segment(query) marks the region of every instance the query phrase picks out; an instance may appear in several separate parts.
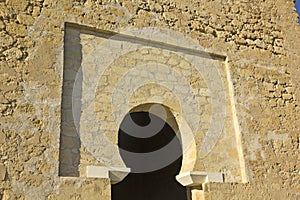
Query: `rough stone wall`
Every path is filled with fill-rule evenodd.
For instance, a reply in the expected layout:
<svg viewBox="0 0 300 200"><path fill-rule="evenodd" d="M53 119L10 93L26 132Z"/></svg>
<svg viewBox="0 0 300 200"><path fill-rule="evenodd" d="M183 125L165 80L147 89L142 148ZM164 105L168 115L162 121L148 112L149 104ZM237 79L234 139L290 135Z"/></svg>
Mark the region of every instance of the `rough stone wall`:
<svg viewBox="0 0 300 200"><path fill-rule="evenodd" d="M63 0L40 0L36 1L22 0L0 0L0 114L0 196L4 199L85 199L87 195L101 195L99 199L109 199L110 188L108 180L98 180L94 182L89 179L66 181L58 176L61 111L64 21L91 26L103 30L118 31L129 26L138 27L146 27L150 26L168 28L182 33L199 41L201 46L226 53L234 88L234 94L246 164L248 171L249 183L208 184L205 188L205 194L208 199L299 199L300 188L299 129L300 119L299 100L300 96L299 77L300 28L297 24L297 17L292 0L264 1L234 1L228 0L204 1L161 1L157 2L131 1L111 2L107 1ZM65 192L80 186L76 194Z"/></svg>

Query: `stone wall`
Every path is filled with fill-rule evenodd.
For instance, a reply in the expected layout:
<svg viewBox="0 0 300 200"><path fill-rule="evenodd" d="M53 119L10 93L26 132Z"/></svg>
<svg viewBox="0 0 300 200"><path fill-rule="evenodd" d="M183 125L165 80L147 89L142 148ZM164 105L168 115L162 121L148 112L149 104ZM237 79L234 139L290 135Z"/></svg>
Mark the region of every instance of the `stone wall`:
<svg viewBox="0 0 300 200"><path fill-rule="evenodd" d="M125 167L119 155L117 144L118 129L124 116L132 109L141 105L154 103L165 106L176 119L179 127L178 134L187 143L182 145L184 150L182 172L197 170L208 171L220 171L226 174L226 181L241 181L244 168L240 168L240 163L245 162L239 160L239 154L243 154L238 152L235 134L239 134L234 129L229 90L226 65L224 60L213 55L209 58L203 58L195 53L190 52L177 45L169 46L158 45L157 38L167 38L170 42L173 36L177 44L180 39L179 34L174 37L172 32L164 35L163 30L155 29L155 35L148 34L144 36L142 33L154 31L154 29L135 31L139 37L135 37L134 41L129 41L129 35L111 37L107 39L97 35L97 31L87 31L88 27L79 27L68 25L66 29L65 40L65 62L62 110L62 129L60 161L61 171L64 175L73 176L85 176L86 165L104 165L114 167ZM142 44L142 38L151 35L151 40L147 40L147 44ZM190 141L188 140L189 130L191 130ZM207 142L208 134L210 137L211 143ZM207 150L203 149L205 141ZM184 128L184 120L188 127ZM193 156L188 152L196 152ZM219 160L217 164L212 160ZM133 34L128 30L127 34Z"/></svg>
<svg viewBox="0 0 300 200"><path fill-rule="evenodd" d="M61 173L61 164L67 164L62 161L64 154L60 146L68 146L72 149L78 140L61 137L62 122L64 115L61 111L63 86L68 74L64 70L64 38L67 31L65 22L83 25L97 29L118 32L131 28L151 27L168 29L182 33L186 37L191 38L209 52L220 52L225 55L232 86L232 93L236 116L236 122L240 132L241 145L248 183L209 183L204 186L205 199L297 199L300 195L300 182L299 136L300 112L299 108L300 88L299 46L300 40L300 27L297 23L297 16L292 0L264 1L257 0L248 2L227 0L205 1L186 1L176 0L171 2L163 1L124 1L56 0L0 0L0 114L0 198L7 199L110 199L110 182L105 179L69 178L59 177L70 172ZM83 164L95 163L95 159L87 152L81 159ZM79 151L76 146L73 152ZM234 153L234 158L239 157ZM81 152L87 151L81 148Z"/></svg>

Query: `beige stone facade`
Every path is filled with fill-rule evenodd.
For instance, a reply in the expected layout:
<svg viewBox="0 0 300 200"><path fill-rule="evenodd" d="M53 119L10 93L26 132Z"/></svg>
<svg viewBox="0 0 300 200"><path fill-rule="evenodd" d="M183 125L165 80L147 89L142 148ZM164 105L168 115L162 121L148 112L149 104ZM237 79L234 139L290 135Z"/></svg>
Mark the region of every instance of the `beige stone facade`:
<svg viewBox="0 0 300 200"><path fill-rule="evenodd" d="M300 77L300 28L293 0L261 1L202 0L196 1L151 1L35 0L0 0L0 199L8 200L21 199L111 199L111 186L126 176L127 169L118 151L118 131L125 114L138 111L146 111L161 117L172 127L182 144L183 154L182 168L176 179L190 190L190 199L300 199ZM88 170L90 166L95 166L96 174Z"/></svg>

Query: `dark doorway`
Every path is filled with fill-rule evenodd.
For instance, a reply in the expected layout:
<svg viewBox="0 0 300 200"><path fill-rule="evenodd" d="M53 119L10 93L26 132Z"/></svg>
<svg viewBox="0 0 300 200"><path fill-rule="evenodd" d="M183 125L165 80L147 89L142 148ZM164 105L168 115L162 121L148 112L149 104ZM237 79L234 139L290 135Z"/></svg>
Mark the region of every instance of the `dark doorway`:
<svg viewBox="0 0 300 200"><path fill-rule="evenodd" d="M186 188L181 185L176 181L175 176L179 174L182 162L182 151L180 142L172 128L160 118L147 112L137 112L126 115L119 129L118 143L121 156L127 167L131 168L131 173L121 182L112 186L112 200L164 200L168 199L177 200L187 200L187 193ZM167 151L157 151L165 148L168 146ZM139 155L138 157L134 157L131 153L134 155ZM151 152L156 152L158 153L151 154Z"/></svg>

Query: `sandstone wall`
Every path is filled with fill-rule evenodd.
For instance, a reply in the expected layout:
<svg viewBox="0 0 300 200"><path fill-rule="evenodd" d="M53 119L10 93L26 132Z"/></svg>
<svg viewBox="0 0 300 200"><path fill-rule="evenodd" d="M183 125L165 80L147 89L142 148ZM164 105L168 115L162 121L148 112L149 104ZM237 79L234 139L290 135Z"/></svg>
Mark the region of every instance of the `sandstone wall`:
<svg viewBox="0 0 300 200"><path fill-rule="evenodd" d="M62 114L61 109L63 79L65 22L80 24L98 29L119 32L130 27L140 28L147 27L167 28L181 33L198 41L201 46L212 52L221 52L226 56L233 88L234 99L241 137L247 179L249 183L208 183L204 188L206 199L300 199L300 174L299 139L300 109L299 105L300 91L300 55L300 27L297 23L297 17L292 0L262 1L238 1L224 0L208 1L204 0L194 1L126 1L56 0L0 0L0 126L0 198L5 199L110 199L110 184L108 179L66 178L59 176L59 162L62 158L59 145L67 140L60 136ZM96 162L87 153L82 164ZM79 145L69 140L67 145Z"/></svg>

